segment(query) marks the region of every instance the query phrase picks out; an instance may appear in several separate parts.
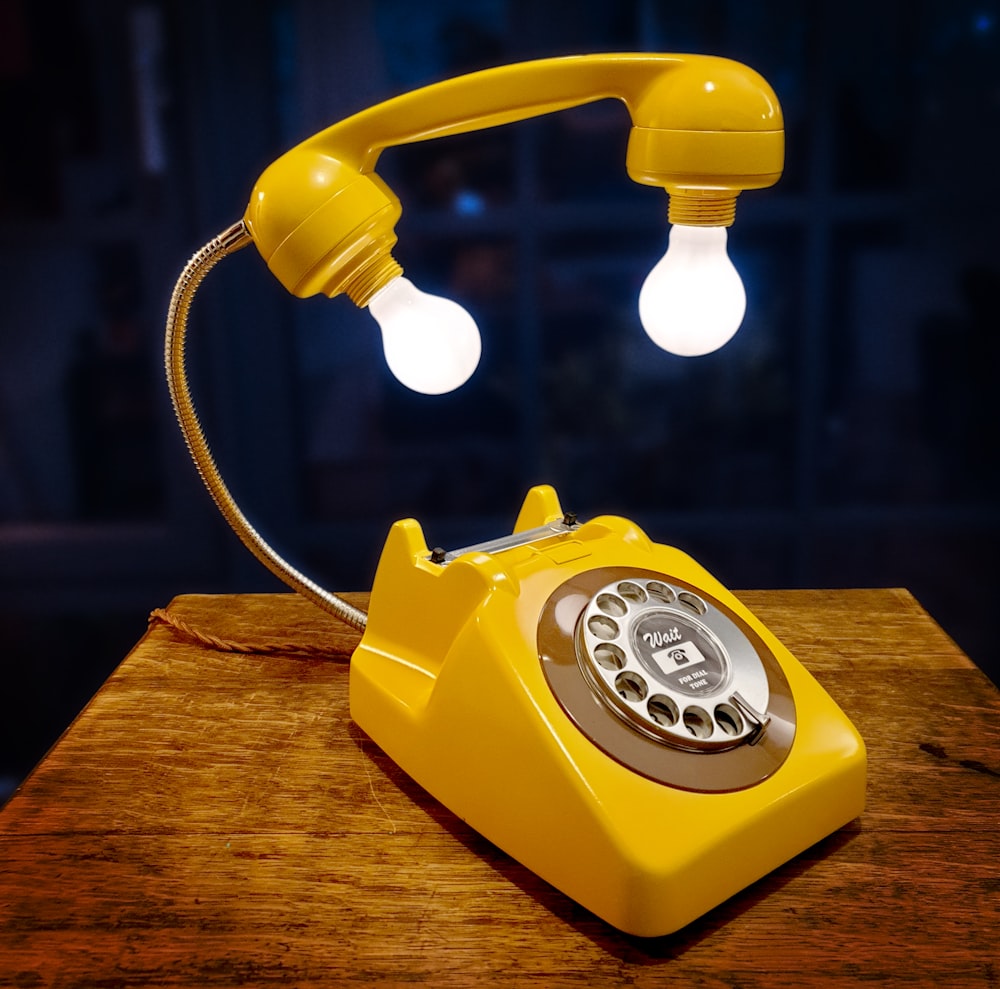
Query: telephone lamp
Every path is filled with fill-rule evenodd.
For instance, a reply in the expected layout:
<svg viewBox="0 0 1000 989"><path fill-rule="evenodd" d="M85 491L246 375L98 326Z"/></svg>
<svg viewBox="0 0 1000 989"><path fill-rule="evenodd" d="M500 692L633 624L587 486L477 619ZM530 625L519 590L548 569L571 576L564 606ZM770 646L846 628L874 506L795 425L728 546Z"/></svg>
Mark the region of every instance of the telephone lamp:
<svg viewBox="0 0 1000 989"><path fill-rule="evenodd" d="M619 929L648 937L676 930L859 815L864 805L866 757L858 732L808 672L737 598L679 548L656 544L629 521L604 515L584 522L563 512L552 487L531 488L510 535L452 551L429 550L418 521L406 518L391 526L375 575L367 614L318 586L279 556L244 518L219 474L192 406L183 362L188 307L202 278L222 257L253 242L281 284L297 296L345 294L380 323L388 366L407 386L432 395L457 387L474 371L480 356L479 333L470 315L453 301L425 295L405 278L392 253L401 203L373 169L386 147L496 125L608 97L623 100L633 120L625 164L632 179L667 190L671 228L669 250L648 275L639 297L639 319L657 344L683 356L706 353L724 344L742 322L746 294L725 250L739 192L772 184L781 174L783 137L778 101L761 77L735 62L701 56L615 54L535 61L463 76L391 99L328 128L280 157L259 178L244 217L193 256L175 288L167 323L168 378L179 421L201 475L227 520L251 551L288 585L363 632L350 660L350 718L403 769L454 814L547 881Z"/></svg>
<svg viewBox="0 0 1000 989"><path fill-rule="evenodd" d="M746 301L743 285L725 250L740 191L768 187L780 177L783 164L783 122L778 100L765 80L742 64L709 55L627 53L589 55L528 61L464 75L397 96L336 123L283 154L258 179L243 218L196 252L181 274L171 300L166 333L166 364L172 399L192 457L223 515L255 556L290 586L359 629L365 627L365 614L314 584L275 552L244 517L219 474L193 407L183 364L188 308L201 281L220 259L252 242L280 282L297 297L346 294L358 307L366 307L381 327L386 362L402 383L419 392L438 395L458 387L476 370L481 350L479 332L472 317L456 302L423 293L407 279L392 254L402 204L374 169L385 148L506 124L606 98L622 100L632 120L625 165L633 181L662 188L668 193L669 249L648 275L639 296L639 316L648 334L659 346L686 357L707 353L727 343L742 322Z"/></svg>

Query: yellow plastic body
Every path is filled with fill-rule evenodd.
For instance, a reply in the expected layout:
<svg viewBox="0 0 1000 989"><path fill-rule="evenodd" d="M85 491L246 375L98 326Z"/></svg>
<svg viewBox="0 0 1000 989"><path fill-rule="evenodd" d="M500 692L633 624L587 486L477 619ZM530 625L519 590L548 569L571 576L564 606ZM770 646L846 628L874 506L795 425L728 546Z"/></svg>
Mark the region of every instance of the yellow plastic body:
<svg viewBox="0 0 1000 989"><path fill-rule="evenodd" d="M419 524L409 519L392 527L375 579L367 629L350 665L351 717L407 773L458 816L527 867L617 928L646 937L675 931L860 814L864 803L866 763L864 746L853 726L817 682L736 598L683 552L651 542L635 525L618 517L601 517L545 542L495 553L471 552L444 566L431 563ZM698 586L743 618L774 652L791 686L796 710L795 740L783 766L761 783L736 792L706 793L684 791L639 775L599 750L566 715L546 683L535 640L539 613L552 591L576 573L608 565L658 571ZM518 532L562 517L554 490L544 486L531 490L516 524Z"/></svg>
<svg viewBox="0 0 1000 989"><path fill-rule="evenodd" d="M627 106L633 124L625 164L634 181L663 187L671 194L673 222L730 224L736 195L742 190L765 187L779 179L783 164L783 124L779 102L765 80L742 64L717 57L672 54L600 54L528 61L461 76L398 96L354 115L309 138L270 165L255 185L244 219L262 256L285 287L298 296L346 292L361 305L384 282L401 204L374 171L380 153L388 147L495 126L606 98L617 98ZM673 197L684 216L674 217Z"/></svg>

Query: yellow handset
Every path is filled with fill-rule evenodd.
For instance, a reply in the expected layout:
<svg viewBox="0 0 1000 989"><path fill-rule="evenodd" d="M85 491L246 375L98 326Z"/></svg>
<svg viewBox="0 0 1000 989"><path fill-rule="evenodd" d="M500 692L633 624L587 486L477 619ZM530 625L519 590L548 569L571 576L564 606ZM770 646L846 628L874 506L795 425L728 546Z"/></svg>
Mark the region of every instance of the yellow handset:
<svg viewBox="0 0 1000 989"><path fill-rule="evenodd" d="M451 79L398 96L338 122L286 152L264 171L253 190L243 221L269 268L287 289L298 296L346 293L359 305L367 305L372 295L400 270L389 253L396 240L395 225L402 210L397 196L373 170L382 151L387 147L499 125L607 98L621 99L632 119L625 167L635 182L664 188L670 195L670 222L708 225L731 224L739 191L766 187L778 180L783 166L784 136L780 104L767 83L750 68L730 60L700 55L616 53L545 59L502 66Z"/></svg>

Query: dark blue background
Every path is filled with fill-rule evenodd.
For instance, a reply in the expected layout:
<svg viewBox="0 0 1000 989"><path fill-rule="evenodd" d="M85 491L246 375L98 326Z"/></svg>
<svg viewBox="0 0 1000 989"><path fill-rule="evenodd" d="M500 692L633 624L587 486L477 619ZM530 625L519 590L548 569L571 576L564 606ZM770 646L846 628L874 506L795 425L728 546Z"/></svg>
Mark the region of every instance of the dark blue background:
<svg viewBox="0 0 1000 989"><path fill-rule="evenodd" d="M402 515L420 518L430 541L452 547L509 531L526 488L549 481L581 516L614 511L696 556L731 587L906 586L994 679L1000 667L989 618L997 596L998 492L996 392L998 293L996 174L1000 174L1000 26L997 3L587 2L318 2L108 2L43 4L3 0L0 7L0 774L7 790L26 773L142 632L147 612L179 593L281 589L230 534L197 482L172 420L160 369L161 326L172 282L187 256L241 215L256 176L285 148L370 103L459 72L531 57L611 50L688 51L726 55L750 63L774 85L787 115L787 171L775 189L742 196L730 248L748 286L748 319L732 345L704 360L671 359L644 338L634 308L640 282L666 246L665 197L628 181L623 166L629 120L622 106L608 102L493 131L386 152L379 169L404 201L397 257L420 286L459 298L484 329L484 362L466 389L436 400L408 394L387 375L370 319L344 299L295 301L279 287L251 248L217 269L196 302L190 360L197 398L226 477L252 519L296 563L333 589L367 588L387 525Z"/></svg>

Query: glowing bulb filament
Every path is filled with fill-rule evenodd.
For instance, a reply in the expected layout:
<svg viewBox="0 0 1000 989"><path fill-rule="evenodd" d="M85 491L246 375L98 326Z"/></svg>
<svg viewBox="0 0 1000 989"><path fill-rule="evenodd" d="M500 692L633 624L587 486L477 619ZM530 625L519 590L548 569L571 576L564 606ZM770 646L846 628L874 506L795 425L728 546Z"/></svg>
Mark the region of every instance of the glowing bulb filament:
<svg viewBox="0 0 1000 989"><path fill-rule="evenodd" d="M647 276L639 295L639 315L645 330L655 343L669 352L683 356L698 356L709 353L723 346L738 330L745 314L746 296L743 284L726 251L727 231L726 227L698 227L675 224L671 229L668 251Z"/></svg>

